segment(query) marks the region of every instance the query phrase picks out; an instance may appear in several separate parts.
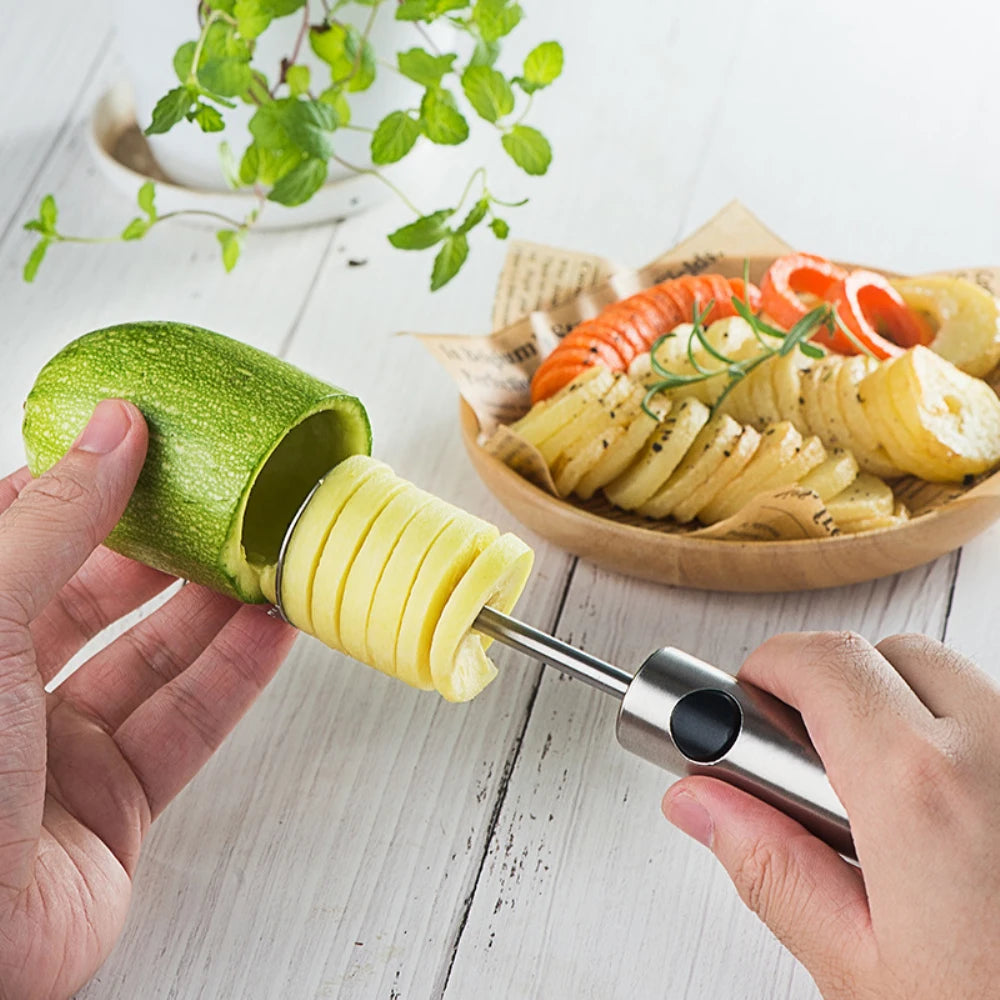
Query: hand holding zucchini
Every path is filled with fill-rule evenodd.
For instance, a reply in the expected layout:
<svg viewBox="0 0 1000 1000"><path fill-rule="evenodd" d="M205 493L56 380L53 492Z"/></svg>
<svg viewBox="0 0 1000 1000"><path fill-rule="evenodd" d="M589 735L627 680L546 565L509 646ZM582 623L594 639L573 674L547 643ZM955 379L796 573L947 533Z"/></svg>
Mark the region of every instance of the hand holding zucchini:
<svg viewBox="0 0 1000 1000"><path fill-rule="evenodd" d="M485 654L486 638L471 631L472 620L486 603L510 611L527 579L533 557L525 543L403 481L382 463L369 458L372 434L364 407L355 397L261 351L200 328L171 323L135 323L95 331L70 344L43 368L25 403L24 434L30 471L37 476L63 457L101 398L123 397L140 408L149 426L149 451L132 498L106 544L131 558L248 602L275 601L276 566L284 537L304 502L309 499L288 540L282 568L281 605L291 623L356 658L421 688L433 688L453 702L472 698L496 673Z"/></svg>

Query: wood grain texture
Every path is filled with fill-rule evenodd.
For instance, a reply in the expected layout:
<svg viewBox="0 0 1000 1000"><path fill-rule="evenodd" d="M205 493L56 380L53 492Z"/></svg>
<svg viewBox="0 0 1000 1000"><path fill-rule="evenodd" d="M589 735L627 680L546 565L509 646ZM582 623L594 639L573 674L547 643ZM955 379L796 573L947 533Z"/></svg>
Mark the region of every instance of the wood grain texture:
<svg viewBox="0 0 1000 1000"><path fill-rule="evenodd" d="M610 699L501 651L501 677L477 701L460 709L404 688L303 638L278 677L216 757L154 826L138 871L129 923L118 947L79 1000L312 997L412 1000L508 998L815 998L809 976L742 906L716 862L662 821L657 803L670 778L616 748ZM526 4L525 45L558 37L568 50L565 78L536 100L537 119L556 149L550 175L532 183L506 165L491 135L469 154L486 153L498 197L533 197L510 221L519 237L599 252L632 265L649 259L736 196L803 248L913 271L960 263L1000 263L989 218L997 216L997 132L992 126L996 11L958 0L945 23L930 4L849 1L835 9L780 0L609 8L592 0ZM127 247L55 248L31 289L19 277L32 240L19 229L46 191L57 192L67 230L114 233L133 213L133 206L103 181L85 155L83 129L90 106L119 72L109 14L96 0L12 8L0 42L0 303L6 391L0 399L0 461L5 469L21 464L20 402L41 362L79 332L117 320L160 317L199 323L243 338L358 391L371 408L377 455L422 486L512 529L516 524L480 483L461 447L453 390L444 375L399 330L485 332L503 245L477 239L463 277L431 298L426 255L391 252L383 236L407 217L395 203L346 224L253 238L233 275L222 274L212 233L164 226L148 241ZM995 528L954 555L893 578L827 592L763 595L711 594L642 583L577 563L528 531L540 559L519 615L625 666L668 641L731 670L765 637L784 628L855 628L872 639L901 629L943 635L996 670L993 637ZM437 207L467 178L465 163L425 180L422 205Z"/></svg>

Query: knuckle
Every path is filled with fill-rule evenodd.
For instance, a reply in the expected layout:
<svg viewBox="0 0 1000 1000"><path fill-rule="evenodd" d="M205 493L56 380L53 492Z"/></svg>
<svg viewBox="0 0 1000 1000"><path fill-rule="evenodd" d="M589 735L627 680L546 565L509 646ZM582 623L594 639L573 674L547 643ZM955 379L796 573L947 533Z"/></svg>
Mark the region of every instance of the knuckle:
<svg viewBox="0 0 1000 1000"><path fill-rule="evenodd" d="M961 751L942 740L923 739L912 743L905 754L896 755L896 763L892 779L901 800L907 803L909 808L931 822L950 826L956 817L957 794L963 785L960 775L962 768Z"/></svg>
<svg viewBox="0 0 1000 1000"><path fill-rule="evenodd" d="M74 510L76 531L82 531L93 546L100 542L99 524L105 511L106 501L98 495L96 503L89 502L92 498L92 490L70 463L64 462L30 483L21 492L18 503L14 504L9 513L14 531L24 521L30 519L33 531L41 530L38 514L44 515L70 507ZM46 530L54 533L60 530L61 514L55 514Z"/></svg>
<svg viewBox="0 0 1000 1000"><path fill-rule="evenodd" d="M733 873L733 880L741 897L748 908L770 925L769 918L775 908L776 900L784 898L788 891L788 865L774 848L765 842L757 841L743 854Z"/></svg>
<svg viewBox="0 0 1000 1000"><path fill-rule="evenodd" d="M176 683L166 686L163 691L172 703L178 715L185 720L186 726L195 739L212 752L218 747L222 740L210 705L184 684Z"/></svg>

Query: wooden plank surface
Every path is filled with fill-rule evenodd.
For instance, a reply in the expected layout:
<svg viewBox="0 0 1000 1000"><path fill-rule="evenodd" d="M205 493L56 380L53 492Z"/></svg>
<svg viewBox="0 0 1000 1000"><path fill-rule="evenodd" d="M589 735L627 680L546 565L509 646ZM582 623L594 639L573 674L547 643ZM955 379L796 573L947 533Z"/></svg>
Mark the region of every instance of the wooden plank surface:
<svg viewBox="0 0 1000 1000"><path fill-rule="evenodd" d="M501 651L501 678L473 704L457 708L401 687L303 638L278 677L210 765L155 825L139 869L128 927L117 949L80 998L390 998L544 997L795 998L816 996L808 975L744 909L715 861L664 823L657 804L669 778L616 747L611 699ZM807 248L905 269L997 261L1000 248L986 220L1000 209L994 175L1000 139L989 115L997 85L991 49L1000 14L960 0L945 23L915 5L851 0L833 10L786 0L621 7L561 0L527 5L526 41L558 37L567 49L566 77L535 105L557 155L547 178L529 184L483 143L496 192L533 200L511 218L516 235L642 264L737 195L781 234ZM19 5L0 40L0 279L7 390L0 401L0 463L20 465L19 404L41 362L74 335L117 320L162 317L200 323L265 347L364 396L375 426L376 454L417 483L508 528L517 527L476 479L459 443L454 393L446 378L399 330L484 331L503 246L476 240L466 274L436 297L427 294L428 257L389 251L383 235L405 217L394 203L345 224L257 237L232 276L222 274L212 234L174 226L132 247L55 248L33 288L19 280L31 239L19 229L45 192L56 191L68 229L112 232L133 214L130 200L110 187L86 157L84 138L89 109L120 72L110 17L103 3ZM670 642L729 669L775 630L852 627L873 639L901 629L925 631L989 661L996 530L954 555L896 578L836 591L785 595L715 595L654 586L602 573L529 536L540 557L521 616L622 665L634 666L656 646ZM469 171L445 167L420 183L428 206L458 188ZM30 71L43 51L52 73L37 80Z"/></svg>

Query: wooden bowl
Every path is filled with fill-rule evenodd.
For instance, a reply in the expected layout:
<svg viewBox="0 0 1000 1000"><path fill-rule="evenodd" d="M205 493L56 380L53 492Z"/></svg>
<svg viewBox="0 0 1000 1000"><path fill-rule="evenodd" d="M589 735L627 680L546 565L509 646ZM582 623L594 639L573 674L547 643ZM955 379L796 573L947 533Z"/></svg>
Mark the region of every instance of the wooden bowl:
<svg viewBox="0 0 1000 1000"><path fill-rule="evenodd" d="M943 506L891 528L821 539L741 542L701 538L656 529L654 521L646 528L603 517L570 501L561 500L536 487L478 445L479 423L471 407L463 399L460 404L461 430L466 449L482 481L520 522L555 544L606 569L662 583L706 590L757 592L798 591L851 584L907 570L960 547L1000 517L1000 473L996 473Z"/></svg>

